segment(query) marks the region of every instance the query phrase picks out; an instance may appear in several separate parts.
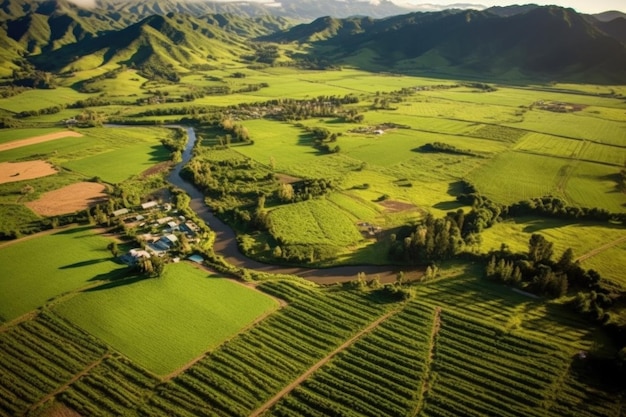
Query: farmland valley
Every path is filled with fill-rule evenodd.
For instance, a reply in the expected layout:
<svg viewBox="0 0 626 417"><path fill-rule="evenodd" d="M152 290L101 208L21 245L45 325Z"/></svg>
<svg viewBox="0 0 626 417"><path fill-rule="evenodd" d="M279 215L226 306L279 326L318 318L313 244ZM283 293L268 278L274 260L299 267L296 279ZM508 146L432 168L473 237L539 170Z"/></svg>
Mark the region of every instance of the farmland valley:
<svg viewBox="0 0 626 417"><path fill-rule="evenodd" d="M446 7L355 1L218 2L97 0L90 4L60 0L6 0L0 14L0 416L478 416L623 416L626 409L626 18L623 10L589 15L561 6Z"/></svg>

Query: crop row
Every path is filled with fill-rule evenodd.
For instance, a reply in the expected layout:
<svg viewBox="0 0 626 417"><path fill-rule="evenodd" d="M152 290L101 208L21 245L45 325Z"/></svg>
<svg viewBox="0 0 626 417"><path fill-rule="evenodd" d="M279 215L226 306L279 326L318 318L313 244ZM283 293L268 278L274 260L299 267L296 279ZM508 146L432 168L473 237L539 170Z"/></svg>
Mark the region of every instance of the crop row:
<svg viewBox="0 0 626 417"><path fill-rule="evenodd" d="M384 313L384 306L372 307L364 295L344 291L332 292L309 288L290 282L273 282L260 285L268 293L290 301L290 305L270 317L214 352L174 380L160 387L157 392L139 412L143 415L161 415L174 407L177 411L174 415L194 414L211 415L243 416L247 415L287 384L296 378L361 328Z"/></svg>
<svg viewBox="0 0 626 417"><path fill-rule="evenodd" d="M553 382L555 375L553 373L551 378L548 372L540 374L538 378L536 373L529 373L523 369L514 369L513 366L507 367L508 361L481 357L479 351L468 350L464 344L442 339L438 339L437 355L444 361L453 362L458 361L462 363L468 363L468 367L475 367L477 371L483 369L488 372L492 378L499 376L505 379L509 385L519 384L523 387L522 389L542 391ZM512 366L520 363L510 362ZM525 358L520 358L521 362Z"/></svg>
<svg viewBox="0 0 626 417"><path fill-rule="evenodd" d="M49 312L42 312L35 319L18 324L0 335L0 394L0 409L7 411L9 415L23 413L32 405L48 394L59 388L74 375L99 358L106 349L89 336Z"/></svg>
<svg viewBox="0 0 626 417"><path fill-rule="evenodd" d="M434 385L428 393L423 411L427 415L440 415L459 414L468 415L537 416L546 414L546 405L554 394L557 376L564 371L565 359L556 345L511 334L503 334L499 329L449 311L445 309L441 314L441 326L437 334L432 369L436 376Z"/></svg>
<svg viewBox="0 0 626 417"><path fill-rule="evenodd" d="M323 414L331 413L335 415L356 414L370 416L394 416L407 414L415 407L425 371L424 361L428 353L433 321L433 308L410 302L404 309L381 324L338 355L327 365L315 373L299 387L276 404L271 410L271 414L276 416L289 415L289 410L303 415L315 415L323 409Z"/></svg>
<svg viewBox="0 0 626 417"><path fill-rule="evenodd" d="M557 362L556 358L548 356L542 356L530 355L523 351L520 351L516 354L509 351L504 346L501 350L499 345L495 345L488 340L481 339L479 336L474 337L460 333L455 333L455 329L451 329L444 326L439 332L441 337L445 337L448 344L460 345L460 349L470 354L480 353L480 357L488 361L498 363L504 363L508 367L519 368L539 375L546 374L551 375L559 369L562 363ZM551 379L551 377L546 378Z"/></svg>
<svg viewBox="0 0 626 417"><path fill-rule="evenodd" d="M157 384L158 380L124 358L106 358L101 363L59 395L59 399L71 408L84 415L96 416L117 415L124 414L135 408L145 395Z"/></svg>
<svg viewBox="0 0 626 417"><path fill-rule="evenodd" d="M619 416L622 409L622 399L618 396L595 388L570 375L563 382L563 388L559 391L555 397L555 401L550 408L551 413L556 416L587 417L596 417ZM576 407L571 406L576 403Z"/></svg>
<svg viewBox="0 0 626 417"><path fill-rule="evenodd" d="M543 341L535 339L524 338L515 334L501 334L490 326L471 321L471 319L464 319L451 315L447 312L442 313L442 321L443 325L441 331L449 336L458 340L463 339L464 342L471 341L482 349L499 357L505 356L513 358L519 358L520 356L532 358L534 363L540 363L537 367L544 368L558 368L564 358L563 354L558 346L549 344Z"/></svg>

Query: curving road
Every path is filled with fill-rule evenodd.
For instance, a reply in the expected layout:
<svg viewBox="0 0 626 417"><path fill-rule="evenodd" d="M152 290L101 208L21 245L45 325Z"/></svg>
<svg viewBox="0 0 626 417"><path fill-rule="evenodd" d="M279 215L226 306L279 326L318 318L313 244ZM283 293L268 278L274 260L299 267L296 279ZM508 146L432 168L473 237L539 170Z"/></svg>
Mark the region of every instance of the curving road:
<svg viewBox="0 0 626 417"><path fill-rule="evenodd" d="M204 202L204 195L192 184L184 180L180 175L181 169L191 158L196 138L194 129L190 127L185 127L189 138L186 148L183 153L181 162L177 164L168 177L168 181L173 185L185 191L191 198L190 207L197 215L209 225L216 235L214 251L222 256L230 263L236 266L269 273L296 275L321 284L341 282L354 280L359 272L365 272L369 280L378 274L381 282L394 282L398 272L402 269L391 266L374 266L370 265L356 266L347 266L315 269L311 268L281 266L262 263L251 259L247 257L239 251L235 233L232 229L213 214ZM405 268L408 280L421 275L421 270L414 269L410 271Z"/></svg>

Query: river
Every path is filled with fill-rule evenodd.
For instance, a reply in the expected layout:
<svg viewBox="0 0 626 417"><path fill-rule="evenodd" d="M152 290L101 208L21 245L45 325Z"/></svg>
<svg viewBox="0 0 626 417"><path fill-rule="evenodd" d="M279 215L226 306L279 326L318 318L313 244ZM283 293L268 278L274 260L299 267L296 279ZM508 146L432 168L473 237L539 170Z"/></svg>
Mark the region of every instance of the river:
<svg viewBox="0 0 626 417"><path fill-rule="evenodd" d="M182 155L182 161L175 166L168 177L168 182L186 192L191 198L190 207L199 217L209 225L216 235L214 247L215 253L223 256L226 261L236 266L269 273L296 275L316 283L325 284L354 280L359 272L366 273L367 279L371 279L376 275L380 276L380 282L394 282L400 269L392 266L374 266L370 265L356 266L344 266L325 268L318 268L290 267L262 263L249 258L240 252L234 230L214 215L204 201L204 196L201 191L192 184L183 179L180 175L182 168L191 158L196 140L196 135L193 127L184 127L188 135L188 143Z"/></svg>

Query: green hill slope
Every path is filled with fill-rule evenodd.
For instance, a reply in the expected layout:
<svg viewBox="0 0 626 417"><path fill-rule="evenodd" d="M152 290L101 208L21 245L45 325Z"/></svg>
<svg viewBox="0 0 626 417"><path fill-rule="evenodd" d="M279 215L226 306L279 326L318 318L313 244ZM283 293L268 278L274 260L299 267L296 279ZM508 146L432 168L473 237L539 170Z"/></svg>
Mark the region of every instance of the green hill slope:
<svg viewBox="0 0 626 417"><path fill-rule="evenodd" d="M626 83L626 45L588 22L587 18L571 9L556 7L536 7L525 13L501 16L484 11L449 11L434 13L415 13L374 21L347 19L340 20L324 18L266 38L273 41L286 42L313 42L327 58L331 56L348 64L377 69L390 69L409 72L427 71L432 73L460 74L489 78L505 77L509 74L520 74L526 78L553 79L602 83ZM357 22L361 24L358 30L354 30Z"/></svg>

